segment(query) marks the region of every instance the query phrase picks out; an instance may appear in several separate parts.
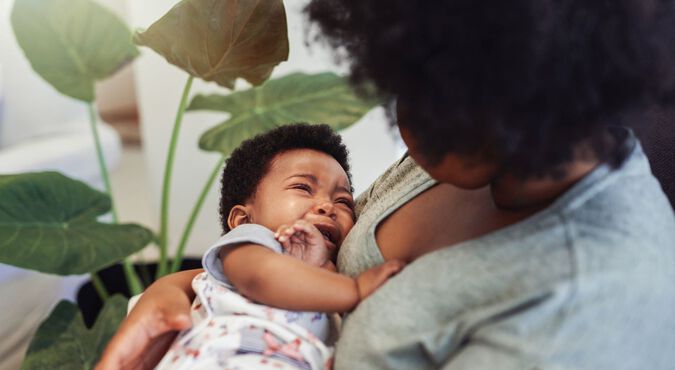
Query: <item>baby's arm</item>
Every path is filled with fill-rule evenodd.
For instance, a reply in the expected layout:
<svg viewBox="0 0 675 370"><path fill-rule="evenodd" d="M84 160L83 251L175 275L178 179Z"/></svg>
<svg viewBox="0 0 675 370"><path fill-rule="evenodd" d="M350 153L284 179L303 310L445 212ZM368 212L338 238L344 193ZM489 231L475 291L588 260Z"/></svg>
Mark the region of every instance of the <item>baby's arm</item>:
<svg viewBox="0 0 675 370"><path fill-rule="evenodd" d="M292 257L276 253L268 248L254 244L243 244L221 250L221 259L223 263L223 269L230 282L244 295L258 302L279 308L300 311L341 312L351 311L363 299L369 295L403 267L403 262L392 260L366 271L355 279L313 266Z"/></svg>

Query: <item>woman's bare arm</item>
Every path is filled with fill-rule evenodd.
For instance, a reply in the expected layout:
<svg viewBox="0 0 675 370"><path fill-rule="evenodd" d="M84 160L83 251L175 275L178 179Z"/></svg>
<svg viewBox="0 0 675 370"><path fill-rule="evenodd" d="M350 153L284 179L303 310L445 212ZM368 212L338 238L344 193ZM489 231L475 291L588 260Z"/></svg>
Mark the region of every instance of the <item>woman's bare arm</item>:
<svg viewBox="0 0 675 370"><path fill-rule="evenodd" d="M139 301L123 322L116 333L107 346L95 370L146 369L152 369L163 356L178 331L191 327L190 312L191 303L194 298L194 293L191 287L191 281L203 269L197 269L178 272L164 277L158 280L146 289Z"/></svg>

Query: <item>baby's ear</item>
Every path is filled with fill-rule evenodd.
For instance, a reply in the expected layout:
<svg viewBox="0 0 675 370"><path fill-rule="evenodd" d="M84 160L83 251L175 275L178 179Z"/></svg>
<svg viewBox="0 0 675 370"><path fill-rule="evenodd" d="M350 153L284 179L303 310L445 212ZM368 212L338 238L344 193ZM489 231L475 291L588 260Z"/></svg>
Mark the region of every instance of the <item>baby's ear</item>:
<svg viewBox="0 0 675 370"><path fill-rule="evenodd" d="M227 222L230 230L240 225L248 223L251 221L250 218L249 211L247 207L242 205L237 205L232 207L228 216Z"/></svg>

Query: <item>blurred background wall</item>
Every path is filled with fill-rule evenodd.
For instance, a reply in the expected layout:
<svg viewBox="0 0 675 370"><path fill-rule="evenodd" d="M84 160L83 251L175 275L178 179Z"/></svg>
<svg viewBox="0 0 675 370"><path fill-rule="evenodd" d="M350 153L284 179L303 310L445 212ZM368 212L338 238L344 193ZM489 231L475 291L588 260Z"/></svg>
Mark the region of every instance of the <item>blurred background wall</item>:
<svg viewBox="0 0 675 370"><path fill-rule="evenodd" d="M159 210L159 197L166 153L174 118L184 83L188 77L186 73L171 65L153 51L143 48L141 57L136 60L133 66L144 158L146 162L153 210ZM196 112L186 114L178 147L173 178L170 239L174 246L200 189L220 155L200 151L197 147L198 138L206 129L223 120L222 114ZM352 155L354 183L357 193L365 189L401 152L400 146L389 129L382 108L376 108L359 122L342 133ZM289 30L290 52L288 61L281 64L274 70L273 78L297 71L312 72L333 71L344 74L347 66L336 66L328 49L315 43L306 35L307 23L301 11L307 1L285 1ZM218 198L216 185L209 195L188 247L188 254L199 255L219 234L217 208ZM146 28L173 6L174 2L163 0L147 0L143 1L127 0L128 18L133 28ZM226 90L214 84L196 80L191 93L226 93ZM245 87L241 80L237 88Z"/></svg>

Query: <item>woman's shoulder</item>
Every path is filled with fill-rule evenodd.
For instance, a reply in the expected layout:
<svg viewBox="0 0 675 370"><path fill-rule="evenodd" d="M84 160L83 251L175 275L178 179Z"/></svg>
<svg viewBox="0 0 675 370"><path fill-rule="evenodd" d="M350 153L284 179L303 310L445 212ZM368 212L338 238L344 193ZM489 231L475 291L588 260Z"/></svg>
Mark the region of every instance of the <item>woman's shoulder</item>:
<svg viewBox="0 0 675 370"><path fill-rule="evenodd" d="M625 143L632 149L617 168L601 166L548 208L526 220L481 237L432 252L417 259L360 305L347 319L337 354L342 363L373 360L373 352L386 363L406 352L417 361L429 361L429 353L436 358L451 358L464 348L453 345L474 340L499 342L507 337L519 349L514 354L528 360L527 354L541 354L540 364L571 356L573 367L602 368L629 368L624 364L657 362L675 342L675 312L670 308L675 300L675 247L675 216L653 175L640 146L629 137ZM607 339L622 338L608 347ZM392 325L391 317L397 317L397 325ZM585 348L581 358L578 348Z"/></svg>
<svg viewBox="0 0 675 370"><path fill-rule="evenodd" d="M431 181L430 177L406 152L401 158L396 161L381 175L377 178L369 188L359 195L356 202L356 212L358 216L375 201L385 198L397 198L404 194L413 190L426 182Z"/></svg>
<svg viewBox="0 0 675 370"><path fill-rule="evenodd" d="M407 352L418 361L428 360L428 355L439 358L451 358L463 348L454 345L478 340L498 342L506 337L518 346L517 357L527 360L527 354L550 354L554 357L574 356L579 345L587 348L590 357L579 358L574 364L590 363L590 368L602 368L599 360L618 365L623 361L630 361L631 347L638 352L642 361L675 343L674 325L675 313L670 307L675 298L672 282L675 277L675 262L672 245L646 249L635 241L623 242L617 233L600 233L592 237L588 234L594 225L586 224L589 228L572 230L560 215L553 215L512 233L498 233L475 242L464 243L430 253L413 262L365 301L350 315L343 329L343 343L338 343L342 358L378 355L388 361ZM622 340L610 348L606 346L608 335ZM540 357L543 365L554 358ZM391 325L391 317L397 317L397 325Z"/></svg>

